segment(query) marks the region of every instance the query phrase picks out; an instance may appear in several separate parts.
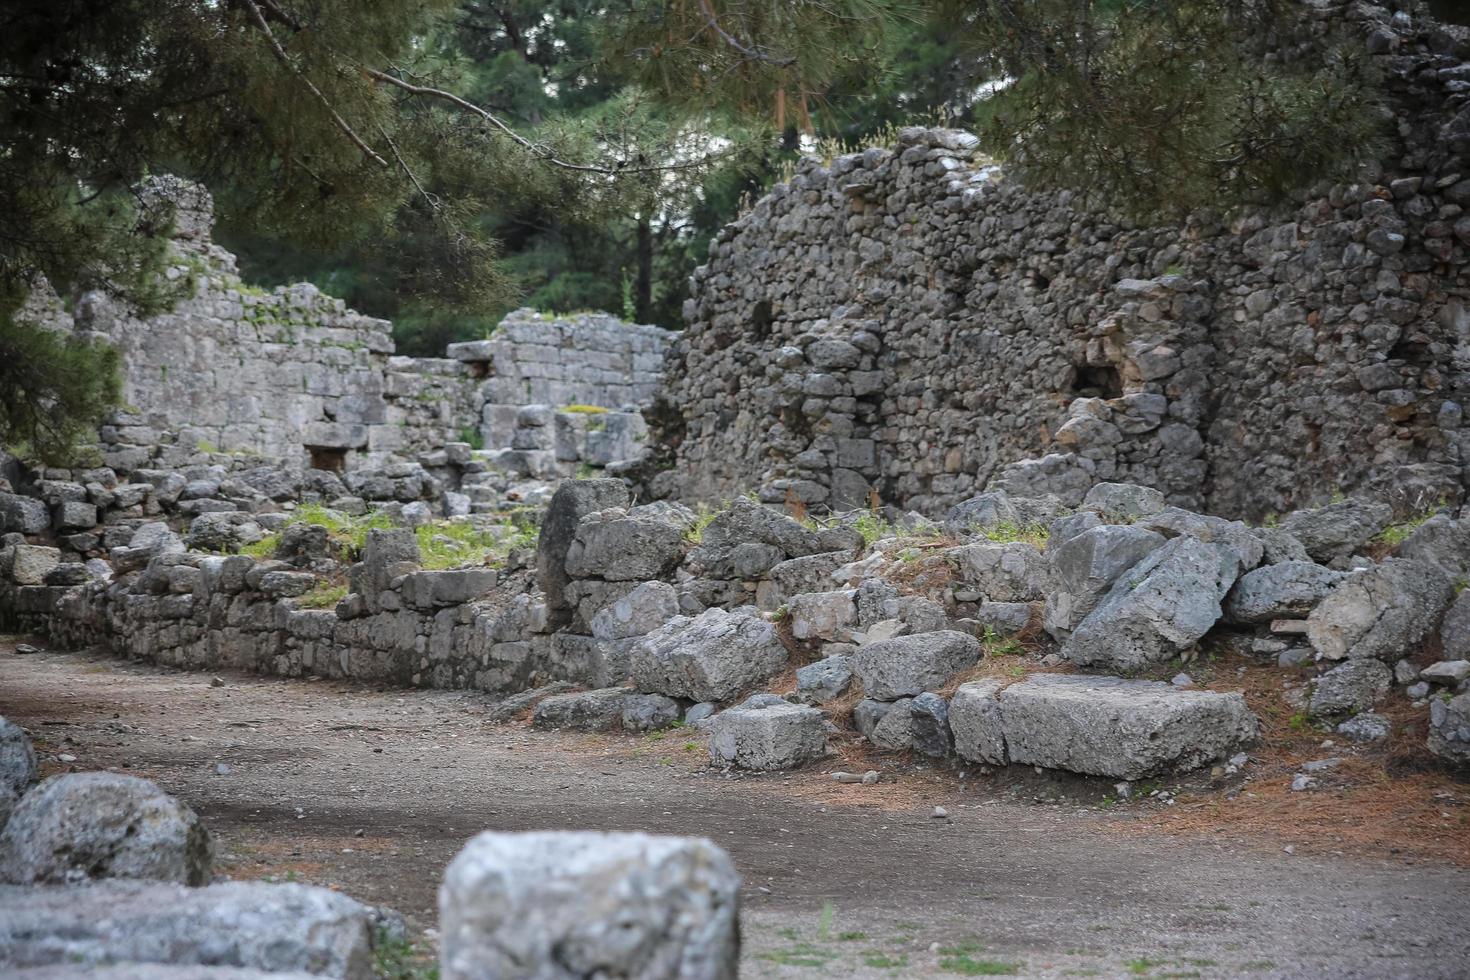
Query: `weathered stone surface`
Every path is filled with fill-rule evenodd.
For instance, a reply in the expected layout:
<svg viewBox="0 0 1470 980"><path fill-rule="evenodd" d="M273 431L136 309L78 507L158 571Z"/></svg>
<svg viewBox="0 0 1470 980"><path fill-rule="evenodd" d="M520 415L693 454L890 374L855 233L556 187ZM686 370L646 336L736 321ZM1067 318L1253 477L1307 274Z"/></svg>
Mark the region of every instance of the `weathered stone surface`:
<svg viewBox="0 0 1470 980"><path fill-rule="evenodd" d="M1385 503L1363 499L1353 499L1318 508L1293 512L1281 522L1280 528L1299 540L1313 560L1324 563L1349 556L1357 552L1375 535L1384 529L1392 520L1392 507Z"/></svg>
<svg viewBox="0 0 1470 980"><path fill-rule="evenodd" d="M667 727L680 719L681 711L676 701L658 694L646 694L619 687L583 692L560 694L544 698L534 709L532 720L535 726L545 728L568 728L591 731L608 731L619 730L633 732L647 731Z"/></svg>
<svg viewBox="0 0 1470 980"><path fill-rule="evenodd" d="M958 580L978 592L986 599L997 602L1025 602L1041 598L1048 588L1050 577L1046 561L1035 546L1025 542L996 543L982 542L947 550L945 554L955 566Z"/></svg>
<svg viewBox="0 0 1470 980"><path fill-rule="evenodd" d="M849 688L853 675L851 654L836 654L799 668L796 675L798 697L809 703L818 704L840 697Z"/></svg>
<svg viewBox="0 0 1470 980"><path fill-rule="evenodd" d="M861 646L854 658L854 672L862 682L864 693L870 698L882 701L892 701L942 687L954 674L974 665L981 657L981 646L975 638L959 631L943 630L891 638Z"/></svg>
<svg viewBox="0 0 1470 980"><path fill-rule="evenodd" d="M46 503L34 498L6 492L0 492L0 532L14 532L26 535L40 534L49 528L50 516Z"/></svg>
<svg viewBox="0 0 1470 980"><path fill-rule="evenodd" d="M626 507L629 502L627 487L619 480L577 480L563 482L558 488L548 508L538 539L536 567L537 583L546 594L553 627L565 626L572 620L572 606L565 598L566 587L570 580L566 567L567 558L583 516L614 507Z"/></svg>
<svg viewBox="0 0 1470 980"><path fill-rule="evenodd" d="M1452 583L1436 567L1400 559L1390 559L1374 567L1352 573L1336 584L1332 591L1317 604L1307 619L1307 637L1314 650L1325 659L1374 658L1394 660L1409 653L1431 633L1454 594Z"/></svg>
<svg viewBox="0 0 1470 980"><path fill-rule="evenodd" d="M1440 634L1442 653L1448 659L1470 659L1470 588L1460 592L1445 614L1440 625Z"/></svg>
<svg viewBox="0 0 1470 980"><path fill-rule="evenodd" d="M1194 513L1175 507L1167 507L1162 511L1138 522L1139 526L1162 533L1167 537L1188 536L1204 542L1216 544L1234 553L1242 571L1253 569L1262 561L1266 547L1253 529L1239 521L1232 521L1210 515Z"/></svg>
<svg viewBox="0 0 1470 980"><path fill-rule="evenodd" d="M349 898L326 889L293 884L230 882L196 889L158 882L106 881L77 886L0 887L0 966L6 970L64 964L101 967L116 962L236 967L265 971L291 971L346 980L372 980L370 910ZM143 975L165 979L167 972Z"/></svg>
<svg viewBox="0 0 1470 980"><path fill-rule="evenodd" d="M1458 659L1439 661L1424 668L1418 675L1419 679L1447 686L1455 686L1470 678L1470 660Z"/></svg>
<svg viewBox="0 0 1470 980"><path fill-rule="evenodd" d="M950 701L949 719L956 754L970 762L1000 766L1008 763L1000 704L996 696L1006 683L993 678L961 684Z"/></svg>
<svg viewBox="0 0 1470 980"><path fill-rule="evenodd" d="M1050 543L1045 557L1050 569L1052 584L1046 595L1042 626L1055 638L1064 638L1086 618L1119 577L1165 543L1166 539L1158 533L1132 525L1099 525L1073 535L1058 543Z"/></svg>
<svg viewBox="0 0 1470 980"><path fill-rule="evenodd" d="M702 532L699 546L689 554L689 562L716 577L738 577L734 567L737 551L742 545L763 545L773 549L770 554L780 553L780 558L760 570L761 575L783 559L823 553L824 549L819 534L798 522L756 502L740 497L714 518Z"/></svg>
<svg viewBox="0 0 1470 980"><path fill-rule="evenodd" d="M889 751L907 751L913 747L914 721L912 714L913 698L904 697L892 702L883 702L883 709L871 710L871 719L865 719L867 730L864 734L875 747Z"/></svg>
<svg viewBox="0 0 1470 980"><path fill-rule="evenodd" d="M1455 520L1444 512L1433 516L1410 533L1397 548L1396 557L1433 565L1438 568L1451 580L1463 580L1470 576L1470 520Z"/></svg>
<svg viewBox="0 0 1470 980"><path fill-rule="evenodd" d="M401 586L403 601L408 606L424 610L460 605L482 597L496 586L499 572L493 568L466 568L447 570L424 570L411 572L405 576Z"/></svg>
<svg viewBox="0 0 1470 980"><path fill-rule="evenodd" d="M1258 723L1241 696L1175 688L1165 683L1090 676L1041 674L1004 688L998 695L1009 762L1132 780L1168 771L1195 768L1226 755L1257 734Z"/></svg>
<svg viewBox="0 0 1470 980"><path fill-rule="evenodd" d="M1062 648L1062 655L1080 665L1091 665L1129 672L1170 658L1197 642L1221 618L1221 602L1238 575L1239 563L1236 553L1228 547L1183 536L1167 542L1119 577L1093 611L1081 622Z"/></svg>
<svg viewBox="0 0 1470 980"><path fill-rule="evenodd" d="M483 833L469 842L449 866L439 893L442 980L571 980L596 977L657 978L661 980L735 980L739 949L739 878L725 853L705 839L582 832L544 832L528 834Z"/></svg>
<svg viewBox="0 0 1470 980"><path fill-rule="evenodd" d="M42 585L46 576L60 564L60 551L55 548L35 545L19 544L11 547L10 566L10 576L17 585Z"/></svg>
<svg viewBox="0 0 1470 980"><path fill-rule="evenodd" d="M821 553L785 560L770 567L767 581L762 582L758 593L761 609L774 610L797 594L828 591L839 585L850 584L835 580L833 573L851 561L854 555L851 549Z"/></svg>
<svg viewBox="0 0 1470 980"><path fill-rule="evenodd" d="M394 578L418 567L422 560L416 537L410 529L368 530L362 553L362 559L350 569L350 589L361 596L370 610L377 612L379 596Z"/></svg>
<svg viewBox="0 0 1470 980"><path fill-rule="evenodd" d="M765 681L785 667L789 656L773 625L749 611L730 612L712 607L693 619L678 616L641 640L631 651L631 669L635 684L639 690L699 701L727 701L746 689Z"/></svg>
<svg viewBox="0 0 1470 980"><path fill-rule="evenodd" d="M825 714L814 708L778 701L760 706L741 706L716 714L711 722L709 748L711 760L717 763L734 765L740 768L763 771L792 768L822 756L826 749Z"/></svg>
<svg viewBox="0 0 1470 980"><path fill-rule="evenodd" d="M793 596L788 603L792 634L797 640L819 640L844 642L850 638L851 630L856 623L857 615L854 589L826 592L810 593Z"/></svg>
<svg viewBox="0 0 1470 980"><path fill-rule="evenodd" d="M176 966L149 963L151 964L117 964L102 966L73 964L22 969L9 974L10 980L313 980L320 975L296 971L267 971L229 966L208 966L192 965Z"/></svg>
<svg viewBox="0 0 1470 980"><path fill-rule="evenodd" d="M609 641L645 636L679 615L678 594L673 586L661 581L648 581L640 585L627 595L606 607L594 616L590 624L593 635L600 640Z"/></svg>
<svg viewBox="0 0 1470 980"><path fill-rule="evenodd" d="M1161 512L1166 506L1164 495L1156 489L1132 484L1112 483L1099 483L1086 493L1081 504L1082 509L1095 511L1114 519L1133 519L1150 516Z"/></svg>
<svg viewBox="0 0 1470 980"><path fill-rule="evenodd" d="M1391 669L1384 663L1371 659L1352 659L1333 667L1317 679L1310 703L1310 711L1315 716L1341 715L1369 710L1387 695L1392 685L1393 678Z"/></svg>
<svg viewBox="0 0 1470 980"><path fill-rule="evenodd" d="M1430 750L1446 760L1461 765L1470 765L1470 693L1464 693L1447 700L1437 697L1430 700L1430 720L1427 743Z"/></svg>
<svg viewBox="0 0 1470 980"><path fill-rule="evenodd" d="M938 758L948 756L953 751L953 739L949 717L949 703L943 698L931 692L926 692L914 698L909 705L911 747L922 755Z"/></svg>
<svg viewBox="0 0 1470 980"><path fill-rule="evenodd" d="M1235 623L1246 624L1267 623L1274 619L1305 617L1346 575L1311 562L1285 561L1260 567L1241 577L1227 597L1224 607L1226 618Z"/></svg>
<svg viewBox="0 0 1470 980"><path fill-rule="evenodd" d="M565 569L570 578L600 578L610 581L644 581L664 577L677 565L684 552L684 529L678 525L662 520L632 516L618 508L595 513L583 517L567 550Z"/></svg>
<svg viewBox="0 0 1470 980"><path fill-rule="evenodd" d="M1391 720L1382 715L1369 712L1364 712L1336 725L1336 732L1355 742L1368 743L1382 741L1389 736L1392 726Z"/></svg>
<svg viewBox="0 0 1470 980"><path fill-rule="evenodd" d="M146 780L105 772L63 774L50 778L22 797L0 835L0 879L18 884L75 882L93 878L138 878L202 885L210 879L214 847L207 832L191 809Z"/></svg>
<svg viewBox="0 0 1470 980"><path fill-rule="evenodd" d="M11 811L20 798L36 781L38 773L36 756L29 737L23 729L0 716L0 831L4 828Z"/></svg>

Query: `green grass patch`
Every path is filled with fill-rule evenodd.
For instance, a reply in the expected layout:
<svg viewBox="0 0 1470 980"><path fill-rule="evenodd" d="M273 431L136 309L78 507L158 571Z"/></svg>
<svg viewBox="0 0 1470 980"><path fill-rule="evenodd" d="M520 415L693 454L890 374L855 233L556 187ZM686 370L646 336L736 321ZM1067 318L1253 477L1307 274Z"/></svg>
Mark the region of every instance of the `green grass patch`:
<svg viewBox="0 0 1470 980"><path fill-rule="evenodd" d="M863 538L865 546L871 548L873 544L882 539L896 536L899 532L895 526L875 513L862 514L854 523L853 527Z"/></svg>
<svg viewBox="0 0 1470 980"><path fill-rule="evenodd" d="M321 609L334 608L348 594L348 588L346 584L333 584L325 582L320 582L311 590L295 599L295 607L299 609Z"/></svg>
<svg viewBox="0 0 1470 980"><path fill-rule="evenodd" d="M713 522L725 508L714 509L701 502L696 509L696 518L693 524L685 531L685 539L696 545L701 544L704 532Z"/></svg>
<svg viewBox="0 0 1470 980"><path fill-rule="evenodd" d="M1012 521L1001 521L993 525L982 527L975 527L974 530L991 542L1004 544L1017 542L1031 544L1039 550L1045 550L1049 537L1049 529L1044 525L1037 523L1020 523Z"/></svg>
<svg viewBox="0 0 1470 980"><path fill-rule="evenodd" d="M1165 965L1167 961L1159 960L1152 960L1140 957L1136 959L1125 962L1124 966L1130 973L1136 976L1147 976L1154 968Z"/></svg>
<svg viewBox="0 0 1470 980"><path fill-rule="evenodd" d="M439 980L440 970L432 955L432 951L421 950L407 938L391 938L380 930L373 945L373 977L377 980Z"/></svg>
<svg viewBox="0 0 1470 980"><path fill-rule="evenodd" d="M1006 976L1020 974L1021 965L1013 962L987 959L977 959L967 954L942 958L940 962L941 969L966 976Z"/></svg>
<svg viewBox="0 0 1470 980"><path fill-rule="evenodd" d="M861 962L870 967L880 969L899 969L908 966L908 956L904 954L892 955L882 953L864 955Z"/></svg>
<svg viewBox="0 0 1470 980"><path fill-rule="evenodd" d="M812 967L824 967L836 958L835 954L819 945L803 942L797 942L786 948L757 954L757 958L785 966Z"/></svg>

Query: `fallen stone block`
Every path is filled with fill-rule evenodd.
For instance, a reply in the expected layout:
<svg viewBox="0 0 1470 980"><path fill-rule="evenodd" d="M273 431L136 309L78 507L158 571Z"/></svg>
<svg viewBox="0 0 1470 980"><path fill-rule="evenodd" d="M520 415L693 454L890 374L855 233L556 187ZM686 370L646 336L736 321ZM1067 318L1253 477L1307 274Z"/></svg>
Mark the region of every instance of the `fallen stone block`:
<svg viewBox="0 0 1470 980"><path fill-rule="evenodd" d="M373 976L369 909L343 895L325 889L293 884L230 882L198 888L156 882L105 881L76 886L0 887L0 966L6 971L45 966L100 967L118 963L232 967L265 971L291 971L346 980L370 980ZM143 974L162 979L166 972Z"/></svg>
<svg viewBox="0 0 1470 980"><path fill-rule="evenodd" d="M1224 545L1204 542L1186 535L1168 541L1118 578L1101 601L1066 641L1060 654L1075 663L1120 671L1131 671L1172 658L1202 638L1222 615L1221 602L1235 581L1240 566L1237 552Z"/></svg>
<svg viewBox="0 0 1470 980"><path fill-rule="evenodd" d="M854 589L811 593L793 596L788 603L792 635L799 640L818 640L843 642L849 639L857 618Z"/></svg>
<svg viewBox="0 0 1470 980"><path fill-rule="evenodd" d="M638 586L631 592L596 613L589 624L593 635L604 642L645 636L679 615L678 593L672 585L659 581L648 581Z"/></svg>
<svg viewBox="0 0 1470 980"><path fill-rule="evenodd" d="M826 718L822 712L814 708L780 702L761 706L739 706L720 713L711 718L709 749L712 762L720 764L732 764L740 768L764 771L792 768L822 756L826 748Z"/></svg>
<svg viewBox="0 0 1470 980"><path fill-rule="evenodd" d="M640 693L626 688L615 687L591 691L553 695L542 700L535 708L532 718L533 726L544 728L568 728L590 731L609 731L618 730L636 732L665 728L679 720L681 711L676 701L661 695Z"/></svg>
<svg viewBox="0 0 1470 980"><path fill-rule="evenodd" d="M18 884L79 882L91 878L136 878L202 885L210 879L214 849L209 835L192 810L147 780L105 772L63 774L51 777L23 796L0 835L0 879Z"/></svg>
<svg viewBox="0 0 1470 980"><path fill-rule="evenodd" d="M484 833L470 841L448 867L439 894L442 980L482 980L616 977L670 980L735 980L739 953L739 878L725 853L705 839L586 832L542 832L525 834Z"/></svg>
<svg viewBox="0 0 1470 980"><path fill-rule="evenodd" d="M632 676L638 690L697 701L728 701L744 690L764 682L786 667L788 653L771 623L747 611L730 612L712 607L693 619L678 616L637 643L630 654Z"/></svg>
<svg viewBox="0 0 1470 980"><path fill-rule="evenodd" d="M617 508L583 516L568 549L565 568L569 578L599 578L609 581L642 581L661 578L670 573L684 554L684 528L669 521L631 515Z"/></svg>
<svg viewBox="0 0 1470 980"><path fill-rule="evenodd" d="M892 701L940 688L957 673L975 665L981 657L982 649L976 638L960 631L940 630L873 642L859 648L854 658L854 673L860 678L867 697L882 701Z"/></svg>
<svg viewBox="0 0 1470 980"><path fill-rule="evenodd" d="M1261 624L1275 619L1305 617L1347 574L1311 562L1284 561L1259 567L1242 576L1226 598L1224 609L1226 619L1239 624Z"/></svg>
<svg viewBox="0 0 1470 980"><path fill-rule="evenodd" d="M1280 528L1295 537L1304 547L1313 560L1324 564L1355 554L1372 538L1384 529L1392 519L1392 507L1384 502L1356 499L1330 504L1324 507L1293 512L1281 522Z"/></svg>
<svg viewBox="0 0 1470 980"><path fill-rule="evenodd" d="M1117 483L1099 483L1091 488L1083 498L1080 509L1093 511L1117 519L1133 519L1150 516L1161 512L1165 507L1165 496L1158 490L1140 485Z"/></svg>
<svg viewBox="0 0 1470 980"><path fill-rule="evenodd" d="M1310 713L1314 716L1342 715L1368 710L1387 695L1393 683L1392 671L1385 663L1371 659L1352 659L1342 663L1318 677L1310 702Z"/></svg>
<svg viewBox="0 0 1470 980"><path fill-rule="evenodd" d="M1399 559L1390 559L1370 568L1350 574L1335 585L1332 591L1317 604L1307 618L1306 634L1312 647L1325 659L1368 658L1395 660L1412 652L1434 629L1442 613L1454 597L1453 583L1435 566Z"/></svg>
<svg viewBox="0 0 1470 980"><path fill-rule="evenodd" d="M1006 683L992 678L961 684L950 701L949 720L956 754L967 761L989 765L1000 766L1008 763L1000 705L997 696Z"/></svg>
<svg viewBox="0 0 1470 980"><path fill-rule="evenodd" d="M1445 614L1441 623L1439 632L1442 652L1446 659L1470 659L1470 589L1460 592Z"/></svg>
<svg viewBox="0 0 1470 980"><path fill-rule="evenodd" d="M537 547L537 583L546 594L553 627L564 626L572 620L572 608L563 595L570 580L566 568L567 556L583 516L613 507L626 507L629 502L627 487L619 480L569 480L561 483L553 497L542 525Z"/></svg>
<svg viewBox="0 0 1470 980"><path fill-rule="evenodd" d="M10 576L17 585L42 585L47 575L60 564L60 551L56 548L18 543L11 548L10 569Z"/></svg>
<svg viewBox="0 0 1470 980"><path fill-rule="evenodd" d="M1419 672L1418 679L1454 687L1470 678L1470 661L1462 659L1456 660L1443 660L1430 665Z"/></svg>
<svg viewBox="0 0 1470 980"><path fill-rule="evenodd" d="M1168 771L1193 769L1221 758L1257 735L1258 723L1240 694L1224 694L1175 688L1166 683L1094 676L1041 674L1004 688L998 696L1008 759L1012 763L1132 780Z"/></svg>
<svg viewBox="0 0 1470 980"><path fill-rule="evenodd" d="M401 589L404 603L414 608L425 610L463 604L482 597L494 589L499 577L495 568L468 568L453 570L425 570L412 572L404 577Z"/></svg>
<svg viewBox="0 0 1470 980"><path fill-rule="evenodd" d="M36 782L38 773L37 761L31 741L24 730L0 716L0 831L4 828L15 805L30 787Z"/></svg>
<svg viewBox="0 0 1470 980"><path fill-rule="evenodd" d="M1050 573L1046 561L1035 546L1024 542L992 543L981 542L947 550L944 555L955 565L958 579L991 602L1026 602L1042 598L1050 585Z"/></svg>
<svg viewBox="0 0 1470 980"><path fill-rule="evenodd" d="M799 668L796 675L798 697L807 703L818 704L835 699L845 693L850 685L853 675L851 654L836 654Z"/></svg>
<svg viewBox="0 0 1470 980"><path fill-rule="evenodd" d="M949 702L933 692L926 692L914 698L909 705L910 735L911 747L920 754L937 758L948 756L953 751L953 739L949 717Z"/></svg>
<svg viewBox="0 0 1470 980"><path fill-rule="evenodd" d="M0 532L14 532L26 535L42 534L49 527L51 518L47 505L41 500L7 492L0 492Z"/></svg>

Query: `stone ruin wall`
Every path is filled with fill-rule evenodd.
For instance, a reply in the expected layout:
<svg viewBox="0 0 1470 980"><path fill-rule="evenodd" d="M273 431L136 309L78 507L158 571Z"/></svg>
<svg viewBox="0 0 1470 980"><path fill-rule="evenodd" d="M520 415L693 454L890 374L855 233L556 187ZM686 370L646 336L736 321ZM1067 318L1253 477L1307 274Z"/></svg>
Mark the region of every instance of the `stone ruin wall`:
<svg viewBox="0 0 1470 980"><path fill-rule="evenodd" d="M492 429L490 405L579 404L615 409L651 403L669 333L656 327L626 324L609 315L546 317L529 310L515 311L487 341L451 345L446 358L395 357L390 322L360 314L304 282L266 292L240 281L235 256L211 241L212 200L202 188L169 178L152 181L143 192L174 211L175 258L167 273L169 280L194 280L185 297L163 314L142 318L97 292L82 296L71 315L56 314L63 326L99 335L118 350L123 365L123 408L100 430L105 465L122 472L183 467L231 453L251 467L265 457L295 467L354 468L410 459L478 434L491 449L502 434Z"/></svg>
<svg viewBox="0 0 1470 980"><path fill-rule="evenodd" d="M1465 268L1470 255L1469 48L1463 30L1431 25L1418 34L1365 17L1362 29L1399 111L1397 150L1355 183L1315 187L1293 207L1219 220L1200 214L1177 226L1134 228L1086 207L1074 194L1029 191L972 155L975 138L954 131L908 130L894 150L872 149L822 165L812 160L719 235L685 305L687 328L669 363L663 437L676 448L678 494L719 499L759 485L764 499L846 508L881 502L936 513L991 484L1022 492L1053 491L1072 503L1098 479L1156 485L1180 506L1259 517L1369 486L1411 508L1442 495L1458 499L1464 479L1463 405L1470 385L1470 315Z"/></svg>

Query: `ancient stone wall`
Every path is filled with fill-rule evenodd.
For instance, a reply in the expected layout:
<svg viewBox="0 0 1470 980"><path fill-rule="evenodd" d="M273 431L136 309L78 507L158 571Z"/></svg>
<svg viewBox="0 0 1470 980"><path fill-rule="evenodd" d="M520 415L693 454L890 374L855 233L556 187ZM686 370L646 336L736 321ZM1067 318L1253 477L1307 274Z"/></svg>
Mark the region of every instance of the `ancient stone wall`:
<svg viewBox="0 0 1470 980"><path fill-rule="evenodd" d="M145 201L173 212L175 254L167 275L184 296L167 312L146 318L96 292L81 296L70 316L50 307L47 314L65 326L103 336L121 354L124 408L100 431L106 464L116 470L167 469L196 464L204 453L233 453L270 458L294 467L353 468L409 459L452 442L475 442L491 404L588 405L613 409L651 403L669 334L659 328L628 324L602 313L552 319L524 309L510 315L490 341L452 345L448 358L395 357L389 322L358 314L306 283L264 291L241 282L234 256L211 241L212 201L203 188L163 177L144 186Z"/></svg>
<svg viewBox="0 0 1470 980"><path fill-rule="evenodd" d="M677 467L662 489L688 497L725 498L758 484L764 498L847 508L880 501L935 513L992 483L1019 492L1054 492L1073 503L1095 480L1124 480L1160 487L1178 505L1259 517L1365 486L1400 495L1406 507L1461 492L1466 431L1461 408L1470 389L1470 285L1465 272L1470 243L1467 85L1470 47L1462 29L1384 21L1362 6L1353 8L1399 111L1396 150L1354 183L1314 186L1289 208L1225 217L1197 215L1178 225L1140 229L1091 209L1071 193L1027 190L973 154L974 138L954 131L907 130L897 146L802 166L713 241L708 264L695 272L684 332L670 359L662 439L677 449Z"/></svg>

